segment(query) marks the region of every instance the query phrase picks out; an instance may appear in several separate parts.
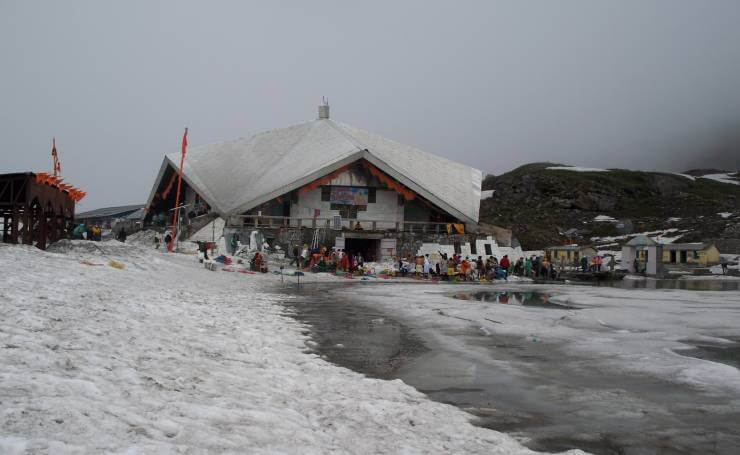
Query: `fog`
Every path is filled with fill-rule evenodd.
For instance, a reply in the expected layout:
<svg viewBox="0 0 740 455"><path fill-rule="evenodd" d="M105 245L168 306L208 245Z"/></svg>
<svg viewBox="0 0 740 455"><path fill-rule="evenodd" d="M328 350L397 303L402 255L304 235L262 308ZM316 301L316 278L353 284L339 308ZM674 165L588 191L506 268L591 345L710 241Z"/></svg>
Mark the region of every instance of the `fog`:
<svg viewBox="0 0 740 455"><path fill-rule="evenodd" d="M77 210L145 202L164 154L179 150L182 128L189 126L191 147L313 119L322 96L329 97L333 118L496 174L529 162L548 161L586 166L679 171L694 167L740 168L740 3L736 1L483 1L437 2L422 1L326 2L147 2L52 2L0 0L0 172L51 170L51 138L56 137L64 178L89 193Z"/></svg>

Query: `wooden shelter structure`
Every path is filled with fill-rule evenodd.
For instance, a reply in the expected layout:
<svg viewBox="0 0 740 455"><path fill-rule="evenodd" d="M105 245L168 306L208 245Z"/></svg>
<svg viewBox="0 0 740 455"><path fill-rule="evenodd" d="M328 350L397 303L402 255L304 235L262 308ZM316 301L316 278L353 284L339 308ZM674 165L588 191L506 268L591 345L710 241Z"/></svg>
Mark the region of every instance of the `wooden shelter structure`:
<svg viewBox="0 0 740 455"><path fill-rule="evenodd" d="M0 218L2 222L2 242L9 243L34 245L43 250L50 244L62 238L68 238L73 230L75 203L84 197L85 193L63 182L61 178L44 173L25 172L0 175Z"/></svg>

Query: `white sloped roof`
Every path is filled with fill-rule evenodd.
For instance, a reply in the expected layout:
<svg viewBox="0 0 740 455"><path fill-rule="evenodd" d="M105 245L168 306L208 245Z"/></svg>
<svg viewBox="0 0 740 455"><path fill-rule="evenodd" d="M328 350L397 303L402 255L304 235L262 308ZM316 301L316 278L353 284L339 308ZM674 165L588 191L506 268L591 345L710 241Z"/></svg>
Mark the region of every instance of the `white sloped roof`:
<svg viewBox="0 0 740 455"><path fill-rule="evenodd" d="M272 130L245 138L239 138L192 148L188 152L183 170L184 178L223 217L240 213L304 185L346 164L364 158L403 184L461 220L478 222L482 176L481 171L330 119L319 119L284 128ZM159 181L168 160L176 169L179 165L180 153L166 155L160 174Z"/></svg>

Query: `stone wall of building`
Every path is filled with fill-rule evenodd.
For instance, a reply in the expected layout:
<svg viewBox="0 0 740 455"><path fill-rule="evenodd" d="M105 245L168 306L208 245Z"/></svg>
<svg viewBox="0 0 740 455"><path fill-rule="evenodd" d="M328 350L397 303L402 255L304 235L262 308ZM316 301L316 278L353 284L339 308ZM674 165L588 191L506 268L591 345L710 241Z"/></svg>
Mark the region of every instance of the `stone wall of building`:
<svg viewBox="0 0 740 455"><path fill-rule="evenodd" d="M387 223L377 223L377 229L394 229L396 222L403 222L403 206L398 205L398 197L395 191L376 188L376 202L367 204L367 211L358 211L357 220L364 225L368 225L374 220L391 221ZM305 192L299 192L297 203L291 204L291 218L303 218L302 223L304 227L310 227L316 210L319 209L319 218L330 218L341 214L338 210L331 210L331 202L321 200L321 187ZM346 219L343 223L343 227L349 228L349 223Z"/></svg>
<svg viewBox="0 0 740 455"><path fill-rule="evenodd" d="M495 255L499 258L506 254L515 261L522 253L520 248L513 248L499 244L494 236L477 234L459 234L410 232L385 232L383 233L371 233L378 237L396 240L396 247L394 256L399 257L411 258L419 254L435 254L439 252L445 253L449 256L456 253L470 257ZM265 229L258 229L263 235L268 244L274 249L277 245L291 257L294 246L311 245L316 230L308 228L285 228ZM318 229L318 236L319 244L330 248L334 246L337 237L343 237L347 234L358 234L353 231L340 231L328 229ZM227 228L229 234L237 233L242 243L247 243L254 228Z"/></svg>

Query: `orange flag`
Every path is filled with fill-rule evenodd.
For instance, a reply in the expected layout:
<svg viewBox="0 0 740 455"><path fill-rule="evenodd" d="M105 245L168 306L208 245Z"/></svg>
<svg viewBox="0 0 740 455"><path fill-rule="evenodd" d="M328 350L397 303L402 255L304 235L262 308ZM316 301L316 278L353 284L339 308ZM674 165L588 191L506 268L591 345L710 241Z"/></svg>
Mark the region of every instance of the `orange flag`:
<svg viewBox="0 0 740 455"><path fill-rule="evenodd" d="M52 150L51 153L53 160L53 174L55 177L61 173L61 168L55 143L55 138L53 138Z"/></svg>

